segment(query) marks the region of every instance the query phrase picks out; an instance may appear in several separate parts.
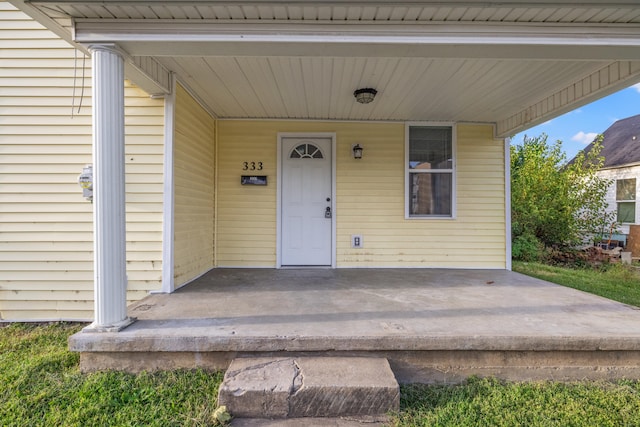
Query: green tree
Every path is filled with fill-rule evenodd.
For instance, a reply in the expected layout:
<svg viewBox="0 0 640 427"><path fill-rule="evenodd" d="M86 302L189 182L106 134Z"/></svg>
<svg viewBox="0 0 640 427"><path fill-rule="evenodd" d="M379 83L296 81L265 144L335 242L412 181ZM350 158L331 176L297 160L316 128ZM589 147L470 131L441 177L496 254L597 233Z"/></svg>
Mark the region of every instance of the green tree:
<svg viewBox="0 0 640 427"><path fill-rule="evenodd" d="M547 135L543 134L539 137L525 137L522 145L514 145L510 146L511 169L512 246L514 259L530 260L539 258L544 247L558 246L564 247L576 244L595 234L602 234L613 224L615 212L607 212L606 192L612 182L601 178L596 175L597 170L602 167L604 160L600 155L602 147L600 136L588 152L581 151L571 162L567 162L566 155L562 150L562 141L557 141L553 144L547 144Z"/></svg>

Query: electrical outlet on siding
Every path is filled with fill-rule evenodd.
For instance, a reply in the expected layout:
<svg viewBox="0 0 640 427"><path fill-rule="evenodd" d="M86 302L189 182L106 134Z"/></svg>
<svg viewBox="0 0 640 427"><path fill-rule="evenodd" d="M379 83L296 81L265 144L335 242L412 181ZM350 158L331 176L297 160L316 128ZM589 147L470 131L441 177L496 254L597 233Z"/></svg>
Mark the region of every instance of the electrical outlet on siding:
<svg viewBox="0 0 640 427"><path fill-rule="evenodd" d="M352 235L351 238L351 247L355 249L356 248L362 248L363 246L363 242L362 235Z"/></svg>

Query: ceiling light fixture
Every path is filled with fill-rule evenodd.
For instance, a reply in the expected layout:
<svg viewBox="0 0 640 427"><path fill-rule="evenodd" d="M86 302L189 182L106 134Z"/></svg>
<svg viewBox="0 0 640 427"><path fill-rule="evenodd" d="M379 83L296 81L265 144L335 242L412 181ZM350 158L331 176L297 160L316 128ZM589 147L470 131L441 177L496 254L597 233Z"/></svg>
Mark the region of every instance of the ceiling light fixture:
<svg viewBox="0 0 640 427"><path fill-rule="evenodd" d="M363 88L354 91L354 96L358 102L362 104L366 104L371 103L374 99L377 93L376 89L370 88Z"/></svg>

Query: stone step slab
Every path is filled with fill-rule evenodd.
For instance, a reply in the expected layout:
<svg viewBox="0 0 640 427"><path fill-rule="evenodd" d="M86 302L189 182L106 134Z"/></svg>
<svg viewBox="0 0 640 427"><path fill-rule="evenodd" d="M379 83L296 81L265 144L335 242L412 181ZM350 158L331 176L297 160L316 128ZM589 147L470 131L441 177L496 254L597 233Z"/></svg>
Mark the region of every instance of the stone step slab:
<svg viewBox="0 0 640 427"><path fill-rule="evenodd" d="M227 407L228 412L235 417L248 418L278 418L375 416L399 409L399 387L387 360L383 358L341 357L283 357L281 358L242 358L234 359L227 370L219 391L218 403Z"/></svg>

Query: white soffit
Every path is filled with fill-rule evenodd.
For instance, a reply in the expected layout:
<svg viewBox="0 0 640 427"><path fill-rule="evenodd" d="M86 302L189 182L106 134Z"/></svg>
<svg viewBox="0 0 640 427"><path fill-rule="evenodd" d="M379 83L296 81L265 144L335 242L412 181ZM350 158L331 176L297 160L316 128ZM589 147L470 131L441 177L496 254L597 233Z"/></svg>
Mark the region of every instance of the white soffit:
<svg viewBox="0 0 640 427"><path fill-rule="evenodd" d="M238 20L250 20L255 19L270 20L341 21L384 21L407 22L413 21L472 22L535 22L558 23L640 23L640 11L636 0L614 0L610 1L594 0L545 0L529 1L507 0L501 1L473 0L405 1L401 0L317 1L303 0L293 1L237 0L215 1L164 0L154 1L126 0L37 0L30 3L61 22L65 17L88 18L199 20L205 19Z"/></svg>
<svg viewBox="0 0 640 427"><path fill-rule="evenodd" d="M75 28L75 40L80 43L117 42L133 55L178 56L204 55L263 56L352 56L354 51L363 56L395 56L481 58L572 59L588 60L601 59L637 59L640 51L640 24L627 24L618 26L515 23L488 24L484 23L381 23L313 22L246 21L242 23L226 21L162 21L136 20L77 20Z"/></svg>
<svg viewBox="0 0 640 427"><path fill-rule="evenodd" d="M220 118L334 119L339 120L436 120L494 122L499 136L506 136L640 81L640 7L637 0L599 1L592 0L484 1L312 1L187 1L39 0L32 2L12 0L18 7L35 10L36 19L67 31L80 43L116 43L129 54L140 71L162 70L152 78L161 82L165 70L174 72ZM379 92L375 102L366 106L353 102L352 90L367 86L375 87Z"/></svg>

